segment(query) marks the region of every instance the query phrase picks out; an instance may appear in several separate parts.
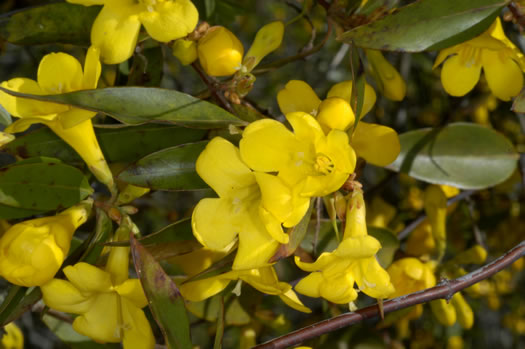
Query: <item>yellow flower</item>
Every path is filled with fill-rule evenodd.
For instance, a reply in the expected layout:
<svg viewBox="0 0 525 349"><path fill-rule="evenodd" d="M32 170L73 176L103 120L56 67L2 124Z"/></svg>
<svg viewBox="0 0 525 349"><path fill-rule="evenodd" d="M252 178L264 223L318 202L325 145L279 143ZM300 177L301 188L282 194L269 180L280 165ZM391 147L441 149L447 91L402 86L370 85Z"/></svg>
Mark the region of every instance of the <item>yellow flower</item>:
<svg viewBox="0 0 525 349"><path fill-rule="evenodd" d="M227 76L232 75L240 69L244 51L243 45L233 33L224 27L220 26L216 26L210 28L206 34L198 42L197 48L199 60L201 65L207 74L213 76Z"/></svg>
<svg viewBox="0 0 525 349"><path fill-rule="evenodd" d="M382 125L366 123L360 120L354 131L353 127L355 120L355 115L350 106L350 102L353 85L352 81L344 81L333 86L329 91L326 99L322 102L310 86L302 80L291 80L286 85L284 89L279 92L277 97L279 106L283 114L300 111L316 117L324 132L329 133L331 129L347 130L351 139L351 144L358 156L362 157L367 161L378 166L386 166L396 159L400 151L400 144L398 134L392 129ZM376 93L369 84L365 83L363 106L360 115L360 119L371 110L376 100Z"/></svg>
<svg viewBox="0 0 525 349"><path fill-rule="evenodd" d="M73 327L77 332L102 343L109 342L117 343L122 341L125 349L142 349L153 348L155 343L151 328L145 314L141 309L147 305L147 301L139 279L128 279L129 247L113 247L110 253L105 270L100 269L92 265L82 262L67 267L63 270L68 280L54 279L41 286L44 301L46 305L53 309L64 312L78 314L73 323Z"/></svg>
<svg viewBox="0 0 525 349"><path fill-rule="evenodd" d="M12 115L21 118L6 128L4 132L13 133L23 132L33 124L42 123L51 128L56 134L77 151L98 179L110 188L114 186L113 178L94 134L91 118L95 116L96 112L75 108L67 105L44 102L23 98L15 97L0 91L0 104ZM58 94L86 89L95 89L101 72L101 66L99 60L99 50L90 47L87 54L84 69L74 57L64 53L52 53L45 56L40 63L37 75L37 81L25 78L16 78L3 82L0 86L13 91L37 95L47 95Z"/></svg>
<svg viewBox="0 0 525 349"><path fill-rule="evenodd" d="M193 233L202 245L213 250L222 250L238 237L239 245L233 266L235 270L256 268L266 265L281 243L288 243L288 235L284 233L281 224L287 227L295 226L304 215L309 206L309 199L300 197L278 177L264 173L253 172L242 161L238 149L226 140L217 137L211 140L196 162L196 170L203 180L218 194L219 198L205 198L198 203L194 210L192 218Z"/></svg>
<svg viewBox="0 0 525 349"><path fill-rule="evenodd" d="M174 42L172 48L172 52L174 56L178 58L182 65L188 65L194 62L198 57L197 49L197 45L195 41L188 40L184 39L179 39Z"/></svg>
<svg viewBox="0 0 525 349"><path fill-rule="evenodd" d="M395 291L390 297L394 298L435 286L436 280L432 269L429 264L425 264L414 258L403 258L396 261L389 266L387 270L392 281Z"/></svg>
<svg viewBox="0 0 525 349"><path fill-rule="evenodd" d="M55 216L39 218L25 221L14 225L5 232L0 239L0 275L13 284L29 287L42 285L52 279L59 269L68 253L72 237L76 229L87 220L92 202L87 200L70 208Z"/></svg>
<svg viewBox="0 0 525 349"><path fill-rule="evenodd" d="M311 273L297 284L295 288L297 292L312 297L322 297L334 303L343 304L351 302L357 298L357 292L354 288L354 283L358 284L359 290L374 298L387 298L394 290L388 274L378 263L375 255L381 246L377 240L367 234L366 226L365 207L362 192L355 191L349 201L346 218L346 225L343 240L335 251L322 253L314 263L304 263L296 256L295 263L302 269Z"/></svg>
<svg viewBox="0 0 525 349"><path fill-rule="evenodd" d="M23 334L19 327L13 322L11 322L4 327L5 333L0 339L0 347L4 349L24 349L24 339Z"/></svg>
<svg viewBox="0 0 525 349"><path fill-rule="evenodd" d="M331 130L326 137L318 122L310 115L303 112L294 112L286 115L287 119L294 129L294 133L290 131L280 122L268 119L260 120L252 123L244 130L240 145L241 156L245 163L256 171L267 172L279 172L278 177L282 179L286 184L295 188L302 197L323 196L338 190L354 170L356 160L354 150L348 145L348 137L345 132L338 130Z"/></svg>
<svg viewBox="0 0 525 349"><path fill-rule="evenodd" d="M386 98L395 101L400 101L406 96L406 85L403 79L399 73L384 57L381 51L368 49L366 53L368 60L371 66L374 77L379 88Z"/></svg>
<svg viewBox="0 0 525 349"><path fill-rule="evenodd" d="M225 289L231 281L238 280L242 280L261 292L272 295L277 295L289 306L301 312L309 313L312 311L303 305L289 284L278 280L275 269L271 266L253 269L237 271L232 271L208 278L184 283L180 285L179 289L184 298L193 302L199 302L215 295Z"/></svg>
<svg viewBox="0 0 525 349"><path fill-rule="evenodd" d="M444 62L441 74L441 81L446 92L453 96L463 96L473 89L479 80L482 68L484 72L489 88L496 97L504 101L508 101L519 93L523 85L523 71L525 71L525 63L523 55L518 49L504 34L500 19L498 17L488 30L475 38L441 51L435 61L434 68Z"/></svg>
<svg viewBox="0 0 525 349"><path fill-rule="evenodd" d="M190 0L66 0L69 2L86 6L97 5L104 5L93 24L91 32L91 44L100 49L103 62L107 64L119 64L132 56L137 42L141 25L145 27L148 34L154 39L161 42L167 42L184 37L193 31L198 21L198 11Z"/></svg>

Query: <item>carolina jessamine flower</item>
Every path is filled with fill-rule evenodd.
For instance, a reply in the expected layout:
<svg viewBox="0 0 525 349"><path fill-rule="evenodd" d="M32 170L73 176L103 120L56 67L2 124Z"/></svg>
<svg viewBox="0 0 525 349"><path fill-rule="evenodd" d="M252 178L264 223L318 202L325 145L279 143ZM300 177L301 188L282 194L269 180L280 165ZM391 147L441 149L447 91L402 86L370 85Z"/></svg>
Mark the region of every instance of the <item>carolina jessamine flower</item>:
<svg viewBox="0 0 525 349"><path fill-rule="evenodd" d="M371 66L372 73L379 89L383 94L387 98L394 101L400 101L406 96L406 84L399 73L384 57L381 51L369 49L365 50L367 58Z"/></svg>
<svg viewBox="0 0 525 349"><path fill-rule="evenodd" d="M325 136L318 122L310 115L303 112L296 112L285 115L295 131L289 131L282 123L269 119L259 120L250 124L244 131L240 144L241 157L246 164L256 171L267 172L279 172L278 177L291 186L297 189L300 195L304 197L323 196L338 190L354 170L356 158L353 149L349 146L347 133L339 130L333 130Z"/></svg>
<svg viewBox="0 0 525 349"><path fill-rule="evenodd" d="M304 263L296 256L295 263L303 270L311 272L296 285L295 290L302 294L313 297L322 297L334 303L343 304L354 301L357 297L357 292L354 288L354 284L357 283L359 290L374 298L387 298L394 290L388 274L379 264L375 256L381 245L376 239L368 235L366 228L365 207L362 192L354 191L347 205L346 225L343 239L335 251L322 253L314 263Z"/></svg>
<svg viewBox="0 0 525 349"><path fill-rule="evenodd" d="M386 166L396 159L400 151L399 137L393 129L382 125L367 123L360 120L355 130L352 126L355 122L355 116L350 104L353 85L352 81L344 81L332 86L327 95L327 99L321 101L311 87L303 81L297 80L290 80L278 94L277 98L280 109L285 115L292 112L301 111L315 116L326 134L333 129L344 130L348 131L351 146L360 157L377 166ZM365 83L363 104L360 119L366 115L374 106L376 99L376 94L374 90L369 84Z"/></svg>
<svg viewBox="0 0 525 349"><path fill-rule="evenodd" d="M490 90L495 96L503 101L507 101L518 94L521 90L523 85L523 71L525 71L525 62L523 54L518 49L504 34L499 16L488 30L473 39L467 41L443 50L439 54L434 64L434 68L444 62L441 74L441 81L446 92L453 96L463 96L473 89L479 80L482 68Z"/></svg>
<svg viewBox="0 0 525 349"><path fill-rule="evenodd" d="M430 264L423 263L416 258L404 258L397 260L390 265L387 270L390 276L393 286L394 284L395 292L390 296L394 298L398 297L432 287L436 285L436 281L433 270Z"/></svg>
<svg viewBox="0 0 525 349"><path fill-rule="evenodd" d="M288 283L279 281L276 272L272 266L268 266L261 268L237 271L232 271L208 278L188 282L180 285L179 290L185 299L195 302L201 301L213 296L226 288L231 281L241 280L249 284L261 292L272 295L277 295L289 306L301 312L310 313L310 309L304 306Z"/></svg>
<svg viewBox="0 0 525 349"><path fill-rule="evenodd" d="M87 200L54 216L46 217L29 220L13 225L0 237L0 275L13 284L29 287L42 285L52 279L62 264L69 251L72 237L76 229L86 221L90 211L92 200Z"/></svg>
<svg viewBox="0 0 525 349"><path fill-rule="evenodd" d="M41 286L44 301L46 305L53 309L64 312L78 314L72 325L75 331L101 343L110 342L114 343L123 342L124 349L141 349L154 348L155 342L150 325L144 313L141 309L147 305L147 301L139 279L128 279L129 247L113 247L109 255L108 261L104 270L83 262L78 263L73 266L68 266L63 270L68 280L54 279Z"/></svg>
<svg viewBox="0 0 525 349"><path fill-rule="evenodd" d="M0 347L4 349L24 349L24 339L23 334L19 327L13 322L11 322L4 327L5 333L0 339Z"/></svg>
<svg viewBox="0 0 525 349"><path fill-rule="evenodd" d="M91 44L100 49L103 62L107 64L119 64L132 56L137 42L141 25L145 27L148 34L154 39L161 42L167 42L184 37L193 31L198 21L198 11L190 0L66 0L69 2L86 6L99 5L104 5L94 22L91 31Z"/></svg>
<svg viewBox="0 0 525 349"><path fill-rule="evenodd" d="M16 133L26 131L32 124L43 123L50 128L79 154L96 177L111 189L114 185L113 178L94 133L91 118L95 116L96 112L75 108L67 105L38 101L30 99L15 97L0 91L0 104L12 115L21 118L4 129L9 133ZM15 78L1 83L2 87L13 91L37 95L47 95L58 94L86 89L95 89L101 72L101 66L99 60L99 51L91 47L88 51L83 69L78 61L73 57L64 53L52 53L45 56L40 62L37 75L37 81L25 78Z"/></svg>
<svg viewBox="0 0 525 349"><path fill-rule="evenodd" d="M281 224L287 227L295 226L304 215L309 205L309 200L300 196L289 186L279 178L269 174L252 172L241 159L238 149L223 138L217 137L211 140L196 162L196 171L207 184L218 194L219 198L206 198L201 200L194 209L192 220L193 233L202 245L213 250L222 250L238 237L239 245L232 269L251 269L264 266L275 252L280 243L288 243L288 235L284 233Z"/></svg>

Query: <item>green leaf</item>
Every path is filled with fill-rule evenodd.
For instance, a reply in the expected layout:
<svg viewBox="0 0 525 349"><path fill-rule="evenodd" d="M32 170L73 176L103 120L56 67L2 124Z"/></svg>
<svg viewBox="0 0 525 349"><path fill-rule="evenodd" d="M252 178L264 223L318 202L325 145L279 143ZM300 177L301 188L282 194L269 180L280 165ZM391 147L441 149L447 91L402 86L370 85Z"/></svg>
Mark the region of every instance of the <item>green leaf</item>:
<svg viewBox="0 0 525 349"><path fill-rule="evenodd" d="M96 220L95 233L81 259L84 262L91 264L95 264L103 251L104 247L101 243L107 241L113 232L113 224L111 220L102 208L96 208Z"/></svg>
<svg viewBox="0 0 525 349"><path fill-rule="evenodd" d="M222 343L224 334L225 320L225 312L224 297L222 294L219 298L220 302L219 313L218 312L217 323L216 327L217 326L214 344L214 349L222 349Z"/></svg>
<svg viewBox="0 0 525 349"><path fill-rule="evenodd" d="M402 7L398 11L379 20L356 28L339 35L338 40L348 43L353 43L361 47L380 50L395 51L418 52L428 50L439 50L468 40L484 32L493 22L500 11L509 1L503 0L457 0L453 1L433 0L421 0L412 4Z"/></svg>
<svg viewBox="0 0 525 349"><path fill-rule="evenodd" d="M12 285L8 294L0 306L0 328L20 317L25 312L29 310L42 296L42 294L39 287L33 288L31 292L27 293L28 289L29 288Z"/></svg>
<svg viewBox="0 0 525 349"><path fill-rule="evenodd" d="M172 125L149 124L137 126L127 126L112 128L95 128L98 141L108 163L123 162L132 162L156 151L166 148L182 144L201 140L205 136L206 130L184 128ZM46 126L34 131L24 134L1 149L12 155L24 158L39 156L46 156L56 158L68 163L83 162L75 151Z"/></svg>
<svg viewBox="0 0 525 349"><path fill-rule="evenodd" d="M186 240L190 240L193 238L191 222L191 218L186 218L173 223L152 234L146 236L140 239L140 242L145 245L156 244L168 243Z"/></svg>
<svg viewBox="0 0 525 349"><path fill-rule="evenodd" d="M12 123L12 119L10 114L0 105L0 124L6 126L10 125Z"/></svg>
<svg viewBox="0 0 525 349"><path fill-rule="evenodd" d="M133 61L128 78L127 85L130 86L145 86L152 87L160 85L163 73L163 55L161 46L157 46L142 50L140 53L133 56Z"/></svg>
<svg viewBox="0 0 525 349"><path fill-rule="evenodd" d="M113 87L101 89L78 91L64 94L40 96L16 92L0 87L0 90L17 97L21 97L70 105L89 110L106 114L126 124L135 125L151 122L162 122L198 128L218 128L230 125L245 125L246 123L218 106L191 96L187 94L173 90L148 87Z"/></svg>
<svg viewBox="0 0 525 349"><path fill-rule="evenodd" d="M62 209L73 205L90 195L93 191L83 173L74 167L60 163L32 162L21 164L16 164L0 169L0 218L7 219L24 217L33 214Z"/></svg>
<svg viewBox="0 0 525 349"><path fill-rule="evenodd" d="M149 302L149 306L155 319L164 335L167 344L170 348L175 349L192 348L189 323L185 307L185 303L176 285L164 271L160 265L142 245L130 234L131 251L135 268L140 279Z"/></svg>
<svg viewBox="0 0 525 349"><path fill-rule="evenodd" d="M248 122L253 122L262 119L266 118L264 115L252 107L241 104L232 104L233 111L234 111L236 116L237 116L241 119Z"/></svg>
<svg viewBox="0 0 525 349"><path fill-rule="evenodd" d="M377 254L377 258L380 264L384 268L386 268L392 263L395 253L399 247L400 243L396 236L389 229L369 226L368 228L367 226L368 234L377 239L381 244L381 248Z"/></svg>
<svg viewBox="0 0 525 349"><path fill-rule="evenodd" d="M86 46L90 46L90 34L92 25L102 6L94 6L88 7L66 3L55 3L51 4L29 8L0 17L0 37L5 40L13 44L22 45L29 45L59 43Z"/></svg>
<svg viewBox="0 0 525 349"><path fill-rule="evenodd" d="M118 178L123 181L141 187L147 187L157 190L190 190L205 189L209 187L204 182L197 174L195 168L195 163L198 157L208 143L206 142L198 142L165 149L149 155L143 158L120 173Z"/></svg>
<svg viewBox="0 0 525 349"><path fill-rule="evenodd" d="M510 141L501 134L495 131L479 125L466 123L454 123L440 129L422 129L405 133L400 136L401 152L397 159L386 168L405 173L417 179L431 183L451 185L463 189L480 189L490 187L502 182L512 175L516 167L518 155Z"/></svg>

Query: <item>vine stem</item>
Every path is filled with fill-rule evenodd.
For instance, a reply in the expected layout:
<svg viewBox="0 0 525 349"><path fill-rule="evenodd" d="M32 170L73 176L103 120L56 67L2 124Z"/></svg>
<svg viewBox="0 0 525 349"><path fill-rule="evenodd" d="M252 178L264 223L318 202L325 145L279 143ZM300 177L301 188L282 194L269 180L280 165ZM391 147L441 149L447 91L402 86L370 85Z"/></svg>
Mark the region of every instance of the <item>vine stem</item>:
<svg viewBox="0 0 525 349"><path fill-rule="evenodd" d="M438 299L444 299L448 300L456 293L491 276L512 264L514 262L525 255L525 239L523 241L510 250L502 256L490 263L468 274L456 279L441 281L437 286L386 301L383 304L383 309L385 314L391 312ZM256 346L252 349L273 349L286 348L333 331L349 326L367 319L376 318L381 314L378 305L372 305L353 312L346 313L333 318L322 321L287 334Z"/></svg>

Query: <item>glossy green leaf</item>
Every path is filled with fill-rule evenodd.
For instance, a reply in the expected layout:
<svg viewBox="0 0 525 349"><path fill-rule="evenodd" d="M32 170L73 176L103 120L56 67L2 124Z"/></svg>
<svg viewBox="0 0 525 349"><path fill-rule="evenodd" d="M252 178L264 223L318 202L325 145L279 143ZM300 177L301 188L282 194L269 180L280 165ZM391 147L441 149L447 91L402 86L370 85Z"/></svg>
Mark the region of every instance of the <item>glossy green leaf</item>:
<svg viewBox="0 0 525 349"><path fill-rule="evenodd" d="M208 142L198 142L165 149L149 155L143 158L120 173L118 178L127 183L142 187L147 187L158 190L187 190L206 189L208 187L195 171L195 163L198 157Z"/></svg>
<svg viewBox="0 0 525 349"><path fill-rule="evenodd" d="M66 104L106 114L126 124L135 125L151 122L161 122L200 128L218 128L230 125L245 125L246 123L218 106L191 96L187 94L173 90L149 87L114 87L92 90L86 90L56 95L39 96L16 92L0 87L1 90L14 96Z"/></svg>
<svg viewBox="0 0 525 349"><path fill-rule="evenodd" d="M190 142L194 142L202 139L206 132L205 130L184 128L172 125L147 124L147 125L118 127L114 128L95 128L98 141L107 161L111 163L120 162L132 162L156 151L170 147ZM2 150L12 155L24 158L39 156L46 156L56 158L68 163L83 162L76 152L46 126L37 130L24 134L2 148Z"/></svg>
<svg viewBox="0 0 525 349"><path fill-rule="evenodd" d="M426 50L439 50L468 40L480 34L490 26L503 7L509 2L505 0L457 0L453 1L433 0L421 0L398 9L398 11L381 19L348 31L339 36L338 40L348 43L353 43L358 46L372 49L392 51L419 52Z"/></svg>
<svg viewBox="0 0 525 349"><path fill-rule="evenodd" d="M0 17L0 37L5 40L13 44L24 45L29 45L59 43L89 46L90 42L90 34L92 25L102 6L94 6L88 7L66 3L54 3L41 6L29 8Z"/></svg>
<svg viewBox="0 0 525 349"><path fill-rule="evenodd" d="M189 322L185 307L185 303L176 285L164 271L160 265L146 249L131 235L130 237L131 249L134 265L143 287L149 302L149 306L155 319L162 331L167 345L173 349L191 349L192 345L190 334Z"/></svg>
<svg viewBox="0 0 525 349"><path fill-rule="evenodd" d="M395 253L399 247L400 243L396 236L389 230L385 228L373 227L368 226L367 229L369 235L377 239L381 244L381 248L376 255L379 262L382 267L386 268L392 263Z"/></svg>
<svg viewBox="0 0 525 349"><path fill-rule="evenodd" d="M463 189L480 189L490 187L502 182L512 175L516 167L518 155L510 141L501 134L491 129L476 124L462 123L454 123L440 129L422 129L405 133L400 136L401 152L397 159L386 168L405 173L417 179L431 183L451 185Z"/></svg>
<svg viewBox="0 0 525 349"><path fill-rule="evenodd" d="M67 208L75 204L90 195L93 191L83 173L74 167L60 163L53 163L38 162L36 163L16 164L0 169L0 218L8 219L25 217L32 214Z"/></svg>

